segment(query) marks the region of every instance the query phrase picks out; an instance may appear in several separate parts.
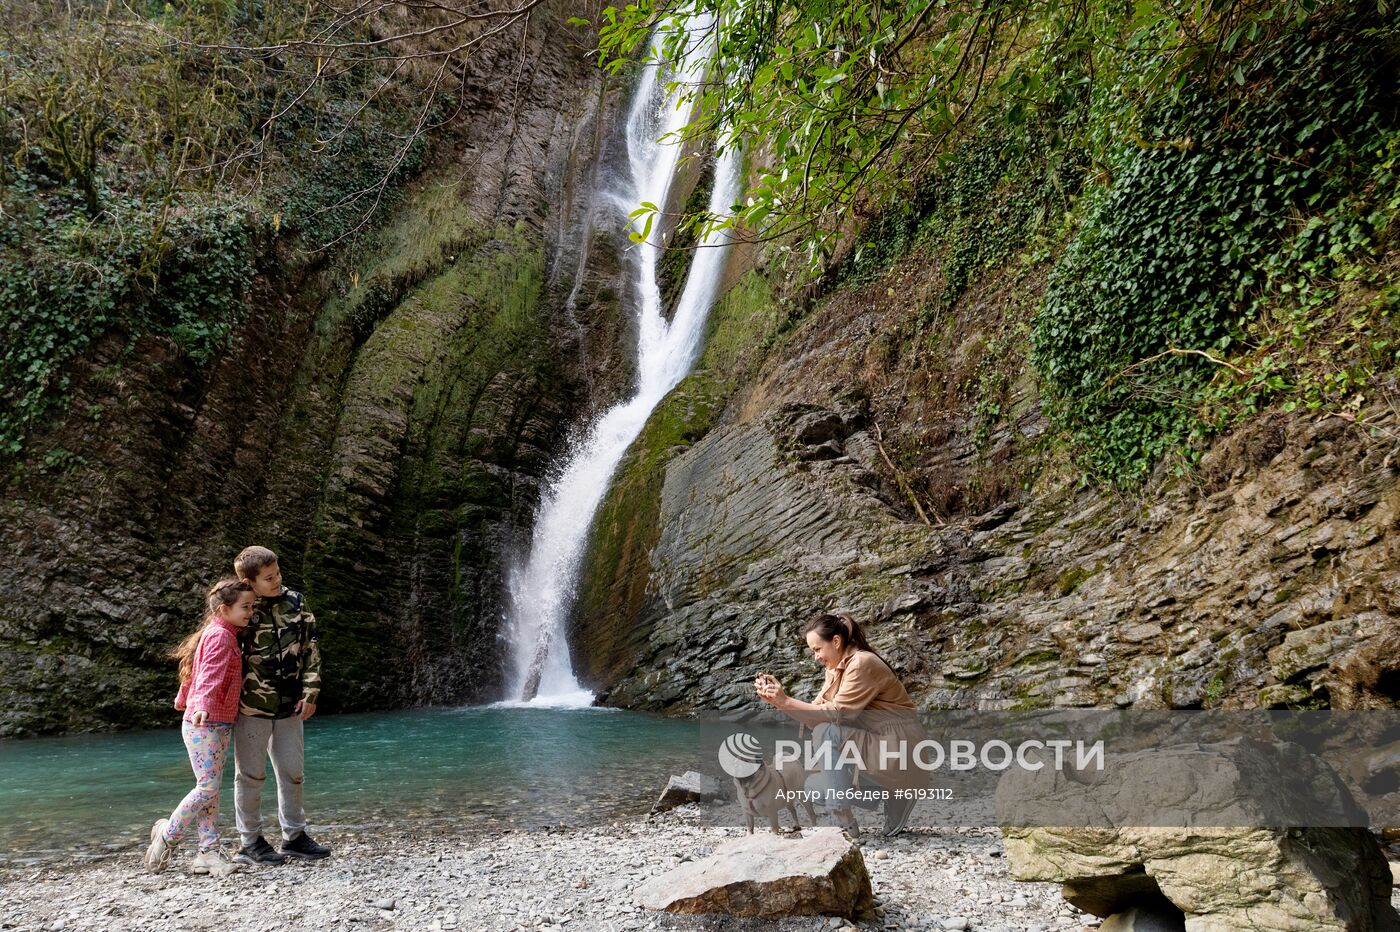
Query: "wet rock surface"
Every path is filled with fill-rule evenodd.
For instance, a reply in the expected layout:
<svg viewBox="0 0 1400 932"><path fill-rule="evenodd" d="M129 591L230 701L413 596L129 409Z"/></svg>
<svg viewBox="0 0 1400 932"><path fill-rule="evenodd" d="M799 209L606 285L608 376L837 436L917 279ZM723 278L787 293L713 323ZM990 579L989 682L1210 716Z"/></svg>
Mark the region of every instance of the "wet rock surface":
<svg viewBox="0 0 1400 932"><path fill-rule="evenodd" d="M821 675L804 659L797 631L807 615L825 607L851 610L869 623L871 638L921 705L934 708L1036 708L1393 707L1400 653L1392 649L1400 627L1399 475L1390 457L1338 422L1291 420L1282 425L1284 444L1266 469L1231 473L1217 489L1163 479L1133 499L1056 487L963 520L924 524L898 512L881 491L882 462L874 439L855 418L843 417L841 456L808 458L804 436L829 443L837 413L789 406L717 427L667 464L643 598L630 602L630 629L615 617L581 618L582 632L622 630L636 659L630 670L596 670L608 703L647 708L741 708L754 704L747 683L759 669L778 674L796 695L816 690Z"/></svg>
<svg viewBox="0 0 1400 932"><path fill-rule="evenodd" d="M653 814L670 810L689 803L706 802L720 798L721 794L719 783L714 777L694 771L688 771L684 774L671 776L651 810Z"/></svg>

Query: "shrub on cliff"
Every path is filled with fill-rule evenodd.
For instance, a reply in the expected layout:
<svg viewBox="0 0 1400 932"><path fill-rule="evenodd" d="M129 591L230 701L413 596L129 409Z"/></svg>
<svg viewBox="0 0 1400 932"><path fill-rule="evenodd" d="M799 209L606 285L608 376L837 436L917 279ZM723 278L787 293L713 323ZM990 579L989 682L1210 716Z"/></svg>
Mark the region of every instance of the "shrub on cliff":
<svg viewBox="0 0 1400 932"><path fill-rule="evenodd" d="M1285 292L1322 285L1349 260L1371 251L1395 217L1394 158L1400 139L1400 103L1395 96L1395 63L1382 45L1357 39L1384 21L1353 14L1329 17L1263 43L1235 60L1229 87L1191 86L1164 100L1143 117L1140 129L1106 155L1112 183L1093 189L1081 227L1056 265L1034 332L1034 360L1050 391L1054 413L1074 438L1082 463L1096 475L1115 481L1142 477L1166 452L1179 449L1200 421L1201 388L1221 369L1241 371L1225 361L1246 341L1246 327Z"/></svg>
<svg viewBox="0 0 1400 932"><path fill-rule="evenodd" d="M1322 399L1395 381L1392 297L1367 303L1346 366L1319 362L1311 376L1297 360L1340 292L1332 286L1381 253L1397 207L1396 10L1388 3L1314 0L1106 3L1053 0L940 0L903 4L642 0L602 12L604 62L621 71L657 29L648 57L671 59L693 42L715 43L714 75L692 89L698 114L681 136L717 133L733 145L761 139L748 187L732 218L710 218L716 224L743 223L783 250L804 249L814 271L858 272L889 261L915 239L933 236L951 304L976 269L996 265L1030 241L1040 255L1059 256L1033 334L1033 360L1047 391L1049 412L1089 476L1113 483L1139 481L1162 457L1265 403L1322 405ZM1256 327L1285 304L1295 308L1284 335Z"/></svg>
<svg viewBox="0 0 1400 932"><path fill-rule="evenodd" d="M0 6L0 396L0 462L20 453L30 432L68 399L69 363L103 333L165 335L201 365L229 341L242 317L251 283L279 237L299 256L351 239L374 220L425 157L425 134L453 112L438 80L461 56L461 48L422 48L410 38L385 46L380 9L341 18L327 2L176 4L51 3L21 0Z"/></svg>

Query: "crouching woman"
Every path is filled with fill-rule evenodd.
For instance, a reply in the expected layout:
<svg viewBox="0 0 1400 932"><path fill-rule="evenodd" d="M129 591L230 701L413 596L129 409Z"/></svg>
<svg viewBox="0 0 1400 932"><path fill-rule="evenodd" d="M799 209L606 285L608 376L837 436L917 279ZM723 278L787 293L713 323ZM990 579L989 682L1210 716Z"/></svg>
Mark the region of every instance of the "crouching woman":
<svg viewBox="0 0 1400 932"><path fill-rule="evenodd" d="M850 806L872 809L885 801L885 834L892 835L904 830L918 790L927 786L928 774L914 763L914 747L926 737L912 701L892 669L869 644L858 622L851 615L820 613L809 620L803 632L808 648L825 669L825 680L815 702L803 702L788 695L773 675L761 672L754 683L759 697L813 730L812 740L818 761L831 761L830 768L808 779L808 790L820 790L838 825L854 836L860 829Z"/></svg>

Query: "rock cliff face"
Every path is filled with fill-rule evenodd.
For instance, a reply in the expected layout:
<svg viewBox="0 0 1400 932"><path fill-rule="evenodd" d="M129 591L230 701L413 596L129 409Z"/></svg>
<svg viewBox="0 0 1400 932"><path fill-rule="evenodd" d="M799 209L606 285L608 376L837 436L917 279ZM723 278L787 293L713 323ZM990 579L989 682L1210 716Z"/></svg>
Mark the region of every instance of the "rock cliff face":
<svg viewBox="0 0 1400 932"><path fill-rule="evenodd" d="M1215 443L1198 470L1160 475L1132 495L1086 486L1049 436L1026 336L1045 292L1049 259L1025 251L947 281L937 261L917 250L878 274L797 303L740 249L697 368L658 408L618 472L590 540L572 645L584 679L614 705L674 711L749 706L753 673L771 670L800 694L820 681L797 635L804 617L823 607L855 611L921 703L930 706L1391 706L1400 696L1400 507L1392 420L1363 429L1337 418L1265 415ZM614 160L621 89L606 87L558 13L540 14L520 47L483 48L464 84L463 113L391 216L353 256L313 269L268 243L247 321L225 354L201 370L165 341L108 335L74 370L71 415L30 448L67 452L51 463L36 455L11 473L0 509L0 556L14 577L0 595L0 736L168 722L174 674L162 655L197 618L201 591L246 543L271 545L321 621L328 711L495 698L502 676L503 567L526 541L540 481L573 425L617 396L632 376L619 216L592 194ZM706 185L698 161L674 195L682 205Z"/></svg>
<svg viewBox="0 0 1400 932"><path fill-rule="evenodd" d="M0 601L0 736L168 722L175 678L163 654L198 618L203 587L229 570L236 550L255 541L278 550L289 585L304 589L321 625L329 711L492 697L500 671L501 565L528 531L538 480L574 420L618 392L628 377L626 325L618 311L621 235L592 195L608 162L620 95L608 89L559 13L535 16L522 46L483 47L464 82L463 112L389 221L351 258L315 270L270 248L244 328L213 366L198 370L167 343L110 337L71 374L77 387L69 418L30 448L68 450L67 468L44 468L37 458L15 468L0 509L0 553L14 575Z"/></svg>
<svg viewBox="0 0 1400 932"><path fill-rule="evenodd" d="M1390 422L1365 432L1337 417L1266 416L1218 442L1188 479L1162 474L1132 496L1079 487L1076 475L1046 454L1040 398L1025 359L1025 322L1045 280L1038 267L988 275L948 314L932 321L917 312L941 285L937 266L914 256L866 285L844 288L817 303L794 327L761 289L731 291L700 367L659 412L631 453L598 523L575 634L589 679L611 704L654 709L739 708L752 705L752 675L771 670L801 696L821 681L800 640L801 622L819 608L846 609L869 622L873 641L924 707L1047 707L1392 706L1400 695L1400 498ZM738 334L769 349L748 360L725 359L722 346Z"/></svg>

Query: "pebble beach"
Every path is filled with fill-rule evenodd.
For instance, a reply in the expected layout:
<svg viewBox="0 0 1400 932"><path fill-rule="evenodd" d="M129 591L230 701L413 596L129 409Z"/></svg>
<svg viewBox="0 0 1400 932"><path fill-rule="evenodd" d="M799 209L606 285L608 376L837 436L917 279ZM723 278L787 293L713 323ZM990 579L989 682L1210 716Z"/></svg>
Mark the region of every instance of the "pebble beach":
<svg viewBox="0 0 1400 932"><path fill-rule="evenodd" d="M797 917L774 921L715 916L681 916L643 910L631 895L638 885L686 860L704 857L720 842L744 833L742 828L701 825L692 806L647 819L601 826L459 834L439 829L411 834L368 829L316 832L335 852L328 860L246 870L221 880L187 874L189 851L180 850L169 870L154 876L141 869L141 847L88 860L14 866L0 869L3 904L0 928L22 932L49 930L237 930L279 932L296 928L370 930L508 930L779 929L789 931L851 928L852 922L822 917ZM1057 885L1017 883L1009 879L998 832L987 829L925 828L894 838L863 837L863 852L878 904L877 915L854 925L863 929L956 929L1076 932L1098 921L1063 902Z"/></svg>
<svg viewBox="0 0 1400 932"><path fill-rule="evenodd" d="M650 818L598 826L460 833L442 825L409 833L365 827L317 830L318 837L335 848L328 860L246 870L221 880L187 874L189 852L181 850L169 870L153 876L140 867L141 846L91 859L0 867L0 929L16 932L175 930L278 932L294 929L403 930L709 930L976 930L980 932L1083 932L1097 928L1100 920L1065 903L1056 884L1020 883L1009 878L1000 833L988 828L915 828L896 838L862 835L862 850L877 901L876 915L857 922L821 916L762 920L713 915L689 916L646 911L633 900L637 886L687 860L704 857L719 843L744 833L741 827L703 825L693 804Z"/></svg>

